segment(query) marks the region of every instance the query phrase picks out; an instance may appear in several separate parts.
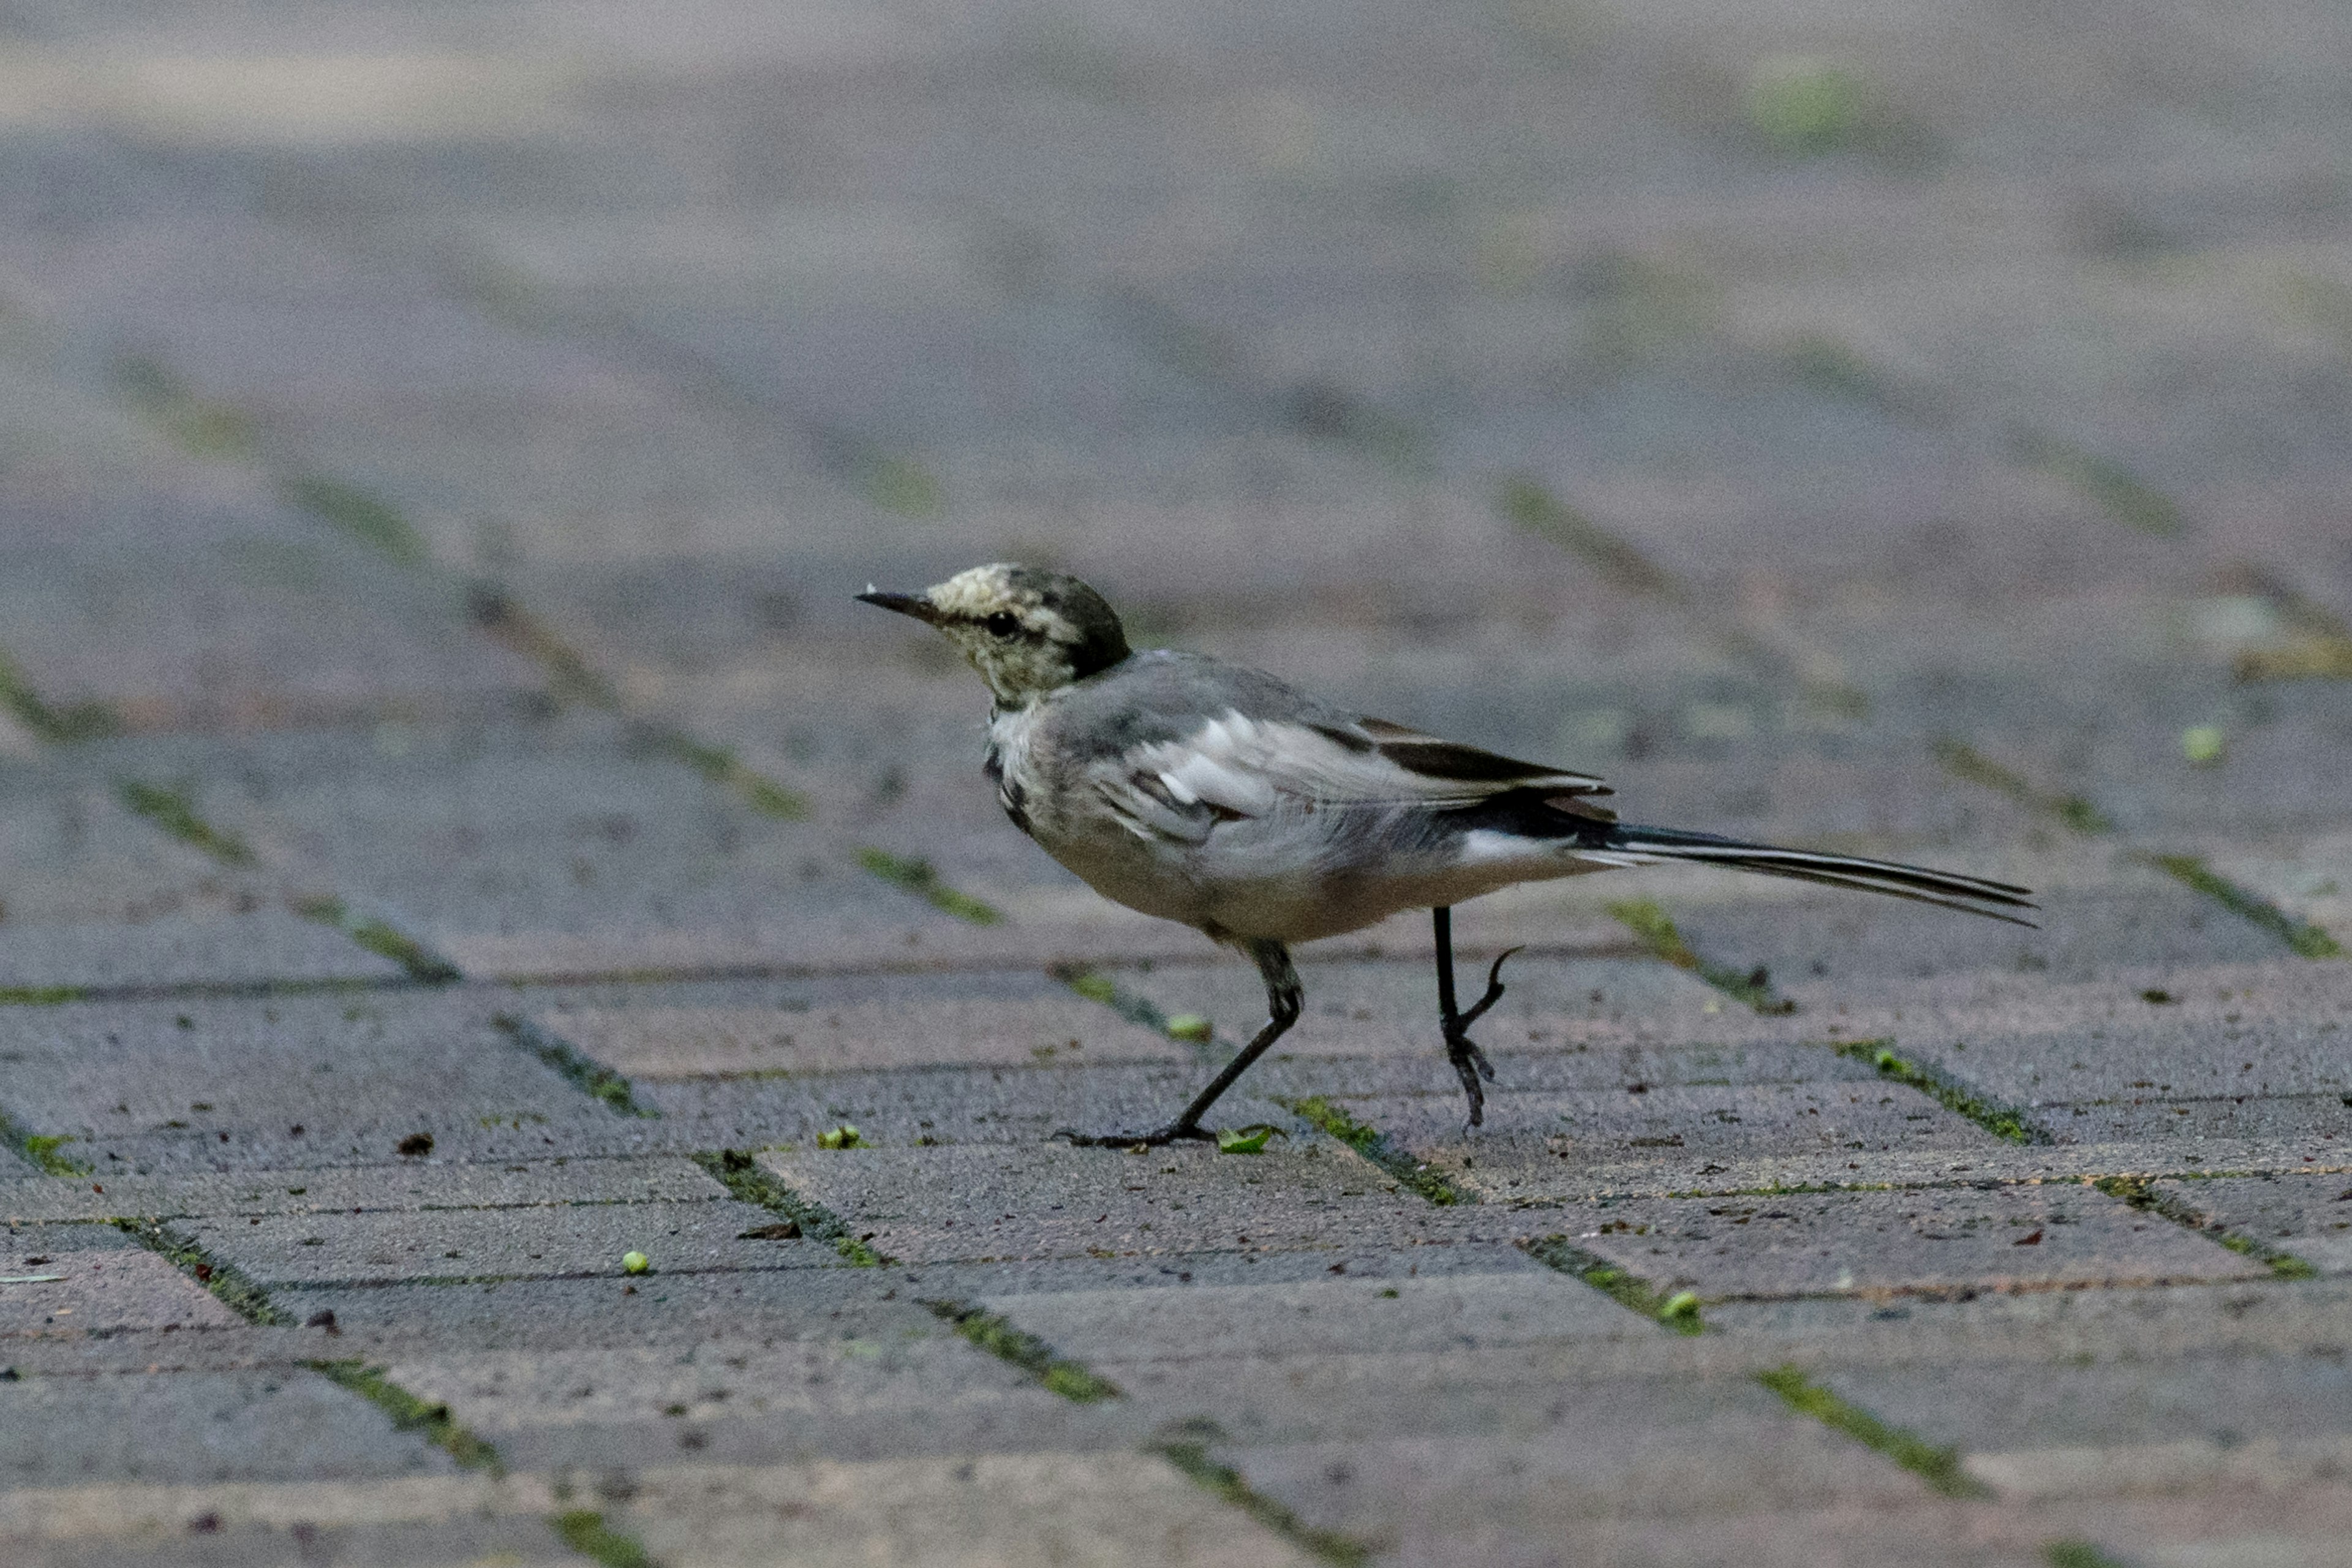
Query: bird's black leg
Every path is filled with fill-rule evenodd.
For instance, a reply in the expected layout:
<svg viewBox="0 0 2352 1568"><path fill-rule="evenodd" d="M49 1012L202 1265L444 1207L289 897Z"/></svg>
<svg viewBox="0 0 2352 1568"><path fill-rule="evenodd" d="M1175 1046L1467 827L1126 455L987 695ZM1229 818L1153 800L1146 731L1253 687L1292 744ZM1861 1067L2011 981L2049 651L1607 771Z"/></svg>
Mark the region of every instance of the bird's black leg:
<svg viewBox="0 0 2352 1568"><path fill-rule="evenodd" d="M1495 1073L1484 1051L1468 1037L1468 1030L1506 992L1498 977L1503 963L1519 949L1508 949L1494 961L1483 996L1466 1011L1457 1010L1454 967L1450 907L1433 908L1433 931L1438 977L1443 1031L1448 1057L1463 1086L1469 1107L1468 1124L1474 1128L1483 1123L1484 1089L1480 1080L1495 1081Z"/></svg>
<svg viewBox="0 0 2352 1568"><path fill-rule="evenodd" d="M1303 996L1298 978L1285 945L1272 941L1253 941L1240 944L1257 965L1266 989L1270 1017L1249 1043L1202 1089L1173 1121L1147 1132L1083 1133L1065 1128L1054 1134L1077 1146L1134 1147L1164 1145L1181 1139L1206 1140L1213 1136L1199 1124L1208 1109L1295 1023L1302 1011Z"/></svg>

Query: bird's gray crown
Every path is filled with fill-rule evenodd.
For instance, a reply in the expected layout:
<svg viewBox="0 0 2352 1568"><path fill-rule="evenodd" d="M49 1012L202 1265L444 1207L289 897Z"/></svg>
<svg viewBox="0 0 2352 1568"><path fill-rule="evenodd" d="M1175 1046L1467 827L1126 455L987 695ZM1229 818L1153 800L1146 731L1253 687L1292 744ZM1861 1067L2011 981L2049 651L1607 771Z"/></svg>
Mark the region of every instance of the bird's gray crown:
<svg viewBox="0 0 2352 1568"><path fill-rule="evenodd" d="M929 622L950 638L984 677L1000 704L1013 708L1117 665L1129 657L1129 646L1117 615L1098 593L1073 576L1015 563L994 563L969 569L914 596L869 590L859 598Z"/></svg>

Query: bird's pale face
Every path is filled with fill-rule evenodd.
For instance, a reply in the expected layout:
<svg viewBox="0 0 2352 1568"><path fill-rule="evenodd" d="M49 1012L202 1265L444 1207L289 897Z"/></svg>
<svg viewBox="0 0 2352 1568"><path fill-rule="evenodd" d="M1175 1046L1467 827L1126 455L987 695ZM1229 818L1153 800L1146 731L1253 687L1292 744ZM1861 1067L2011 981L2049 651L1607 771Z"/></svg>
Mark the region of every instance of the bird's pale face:
<svg viewBox="0 0 2352 1568"><path fill-rule="evenodd" d="M1001 707L1016 708L1125 658L1129 650L1115 615L1097 593L1074 578L1016 565L993 564L971 568L914 596L869 590L859 598L925 621L940 630L979 671Z"/></svg>

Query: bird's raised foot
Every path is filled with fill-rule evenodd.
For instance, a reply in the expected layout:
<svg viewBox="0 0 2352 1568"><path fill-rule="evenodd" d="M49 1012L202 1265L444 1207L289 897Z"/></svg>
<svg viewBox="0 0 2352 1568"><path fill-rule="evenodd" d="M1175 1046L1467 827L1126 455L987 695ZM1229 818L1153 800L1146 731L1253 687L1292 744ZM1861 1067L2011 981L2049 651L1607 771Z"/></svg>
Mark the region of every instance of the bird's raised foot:
<svg viewBox="0 0 2352 1568"><path fill-rule="evenodd" d="M1498 955L1491 965L1486 991L1469 1009L1442 1018L1442 1026L1449 1060L1462 1084L1468 1104L1468 1127L1475 1128L1483 1124L1484 1090L1481 1081L1496 1082L1496 1072L1482 1048L1469 1037L1468 1028L1506 993L1498 975L1505 962L1521 949L1515 947Z"/></svg>
<svg viewBox="0 0 2352 1568"><path fill-rule="evenodd" d="M1053 1138L1066 1141L1075 1147L1097 1147L1136 1149L1163 1146L1180 1141L1213 1141L1214 1133L1196 1124L1171 1123L1149 1131L1090 1134L1070 1128L1058 1129L1052 1134Z"/></svg>

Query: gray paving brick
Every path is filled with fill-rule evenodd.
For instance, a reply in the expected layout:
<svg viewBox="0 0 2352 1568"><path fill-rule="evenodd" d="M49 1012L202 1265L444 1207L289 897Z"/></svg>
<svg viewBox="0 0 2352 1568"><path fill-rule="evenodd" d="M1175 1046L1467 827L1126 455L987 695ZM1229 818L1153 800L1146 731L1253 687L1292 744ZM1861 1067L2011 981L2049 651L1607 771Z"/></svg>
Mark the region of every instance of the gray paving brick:
<svg viewBox="0 0 2352 1568"><path fill-rule="evenodd" d="M2225 1447L2253 1439L2345 1438L2352 1407L2344 1398L2345 1368L2326 1355L2189 1355L2155 1365L2117 1361L2087 1367L2042 1364L1980 1368L1959 1379L1925 1369L1874 1368L1835 1371L1826 1380L1844 1397L1937 1443L1975 1452L2115 1447L2202 1440Z"/></svg>
<svg viewBox="0 0 2352 1568"><path fill-rule="evenodd" d="M1924 1494L1917 1479L1793 1415L1753 1382L1645 1379L1550 1390L1548 1424L1537 1434L1468 1437L1385 1436L1365 1441L1299 1444L1244 1449L1232 1458L1255 1486L1319 1526L1381 1540L1398 1556L1412 1559L1442 1542L1502 1551L1513 1541L1571 1539L1580 1521L1604 1516L1729 1514L1777 1498L1868 1508L1895 1506Z"/></svg>
<svg viewBox="0 0 2352 1568"><path fill-rule="evenodd" d="M593 1276L622 1279L624 1255L640 1251L663 1273L828 1266L840 1261L829 1247L811 1240L740 1239L743 1233L776 1224L775 1215L753 1205L721 1199L691 1204L582 1205L510 1209L268 1215L195 1221L182 1226L192 1239L265 1285L369 1284L416 1279Z"/></svg>
<svg viewBox="0 0 2352 1568"><path fill-rule="evenodd" d="M69 1137L65 1152L107 1174L394 1163L403 1141L425 1133L441 1158L495 1160L629 1152L644 1143L646 1121L621 1116L582 1092L490 1026L479 1003L459 992L408 991L250 999L110 1003L0 1010L0 1048L10 1052L9 1113L30 1132Z"/></svg>
<svg viewBox="0 0 2352 1568"><path fill-rule="evenodd" d="M182 1173L160 1177L111 1177L103 1183L47 1177L0 1184L0 1219L100 1219L120 1215L165 1218L191 1215L263 1215L555 1206L580 1204L674 1203L721 1197L725 1190L697 1164L673 1157L612 1160L557 1157L552 1160L489 1165L404 1160L397 1164L247 1173Z"/></svg>
<svg viewBox="0 0 2352 1568"><path fill-rule="evenodd" d="M299 1521L283 1526L216 1524L194 1529L194 1523L222 1511L193 1488L185 1500L194 1510L171 1520L171 1532L103 1533L86 1538L20 1543L27 1568L143 1568L186 1564L193 1568L297 1568L320 1559L358 1568L446 1568L488 1561L513 1568L570 1568L579 1558L538 1518L456 1520L445 1522L344 1524L329 1519Z"/></svg>
<svg viewBox="0 0 2352 1568"><path fill-rule="evenodd" d="M89 1227L48 1226L23 1235L11 1226L8 1245L15 1255L0 1259L11 1280L0 1289L0 1336L108 1334L131 1329L196 1329L237 1327L244 1320L163 1258L140 1248L107 1245L100 1237L71 1234Z"/></svg>
<svg viewBox="0 0 2352 1568"><path fill-rule="evenodd" d="M1418 1159L1448 1172L1458 1170L1497 1196L1534 1197L1581 1184L1591 1167L1660 1160L1697 1177L1732 1159L1844 1153L1848 1161L1900 1151L1905 1157L1985 1152L1999 1140L1916 1090L1888 1082L1840 1079L1820 1084L1660 1085L1620 1088L1570 1095L1489 1094L1484 1128L1468 1130L1459 1094L1339 1102L1358 1119L1378 1128Z"/></svg>
<svg viewBox="0 0 2352 1568"><path fill-rule="evenodd" d="M703 1274L653 1274L630 1282L614 1279L537 1279L458 1285L414 1284L346 1288L281 1287L272 1292L273 1304L299 1321L331 1310L341 1331L329 1348L344 1355L486 1351L676 1345L680 1353L715 1337L902 1339L934 1332L939 1326L909 1296L902 1283L874 1269L792 1268Z"/></svg>
<svg viewBox="0 0 2352 1568"><path fill-rule="evenodd" d="M19 1487L96 1482L315 1479L451 1473L452 1461L416 1435L396 1432L389 1420L362 1400L310 1372L289 1370L235 1373L173 1373L100 1378L27 1378L1 1385L0 1463L10 1485Z"/></svg>
<svg viewBox="0 0 2352 1568"><path fill-rule="evenodd" d="M841 1074L802 1079L655 1083L640 1097L663 1111L663 1137L697 1147L755 1147L778 1144L813 1150L823 1134L846 1123L877 1147L908 1148L930 1142L1034 1145L1064 1127L1125 1129L1159 1125L1210 1076L1205 1067L1165 1068L1024 1068L965 1073ZM1288 1115L1273 1103L1237 1091L1220 1103L1221 1125L1288 1124Z"/></svg>
<svg viewBox="0 0 2352 1568"><path fill-rule="evenodd" d="M1454 1273L1428 1279L1361 1279L1330 1276L1314 1282L1037 1293L990 1298L985 1302L1067 1355L1096 1364L1213 1355L1273 1358L1294 1354L1473 1347L1619 1332L1628 1327L1629 1316L1605 1297L1549 1272L1517 1271L1496 1275Z"/></svg>
<svg viewBox="0 0 2352 1568"><path fill-rule="evenodd" d="M718 1337L686 1347L459 1353L394 1361L390 1375L420 1396L446 1402L468 1427L496 1444L509 1465L531 1469L614 1471L648 1465L784 1463L929 1454L976 1454L1118 1439L1134 1419L1122 1411L1089 1411L1048 1392L1031 1376L979 1352L934 1324L930 1337L895 1334L783 1343Z"/></svg>
<svg viewBox="0 0 2352 1568"><path fill-rule="evenodd" d="M539 1026L599 1063L633 1079L803 1075L847 1070L960 1065L1027 1067L1055 1060L1076 1062L1192 1061L1193 1053L1166 1037L1128 1023L1098 1005L1066 996L1026 1003L990 999L884 1002L810 1007L801 1011L654 1008L540 1016Z"/></svg>
<svg viewBox="0 0 2352 1568"><path fill-rule="evenodd" d="M1704 1296L2060 1288L2088 1284L2212 1280L2255 1277L2258 1266L2162 1220L2084 1187L2011 1188L1779 1195L1718 1200L1634 1200L1560 1213L1580 1222L1560 1228L1570 1241L1662 1287L1694 1287Z"/></svg>
<svg viewBox="0 0 2352 1568"><path fill-rule="evenodd" d="M791 1185L843 1215L883 1253L914 1262L1162 1253L1215 1249L1283 1250L1376 1240L1395 1247L1502 1237L1507 1228L1471 1211L1434 1209L1338 1144L1316 1140L1298 1149L1241 1158L1196 1148L1151 1150L1141 1155L1057 1146L967 1147L763 1154L761 1162Z"/></svg>
<svg viewBox="0 0 2352 1568"><path fill-rule="evenodd" d="M1205 1504L1193 1486L1158 1458L1119 1453L1047 1452L956 1459L887 1460L858 1465L725 1470L708 1468L646 1474L625 1517L666 1560L714 1568L778 1562L777 1511L789 1508L795 1528L782 1544L785 1562L818 1563L857 1553L883 1561L919 1558L943 1540L1003 1561L1108 1561L1188 1568L1239 1568L1258 1563L1303 1568L1316 1559L1238 1511Z"/></svg>
<svg viewBox="0 0 2352 1568"><path fill-rule="evenodd" d="M2157 1190L2182 1208L2262 1247L2281 1248L2330 1273L2352 1271L2352 1180L2341 1173L2312 1174L2291 1173L2261 1178L2157 1183Z"/></svg>

